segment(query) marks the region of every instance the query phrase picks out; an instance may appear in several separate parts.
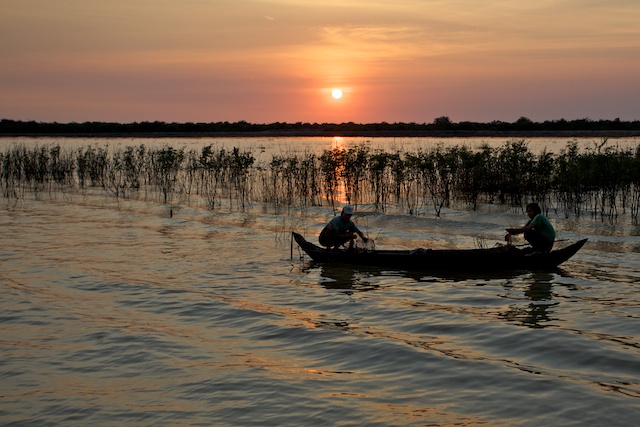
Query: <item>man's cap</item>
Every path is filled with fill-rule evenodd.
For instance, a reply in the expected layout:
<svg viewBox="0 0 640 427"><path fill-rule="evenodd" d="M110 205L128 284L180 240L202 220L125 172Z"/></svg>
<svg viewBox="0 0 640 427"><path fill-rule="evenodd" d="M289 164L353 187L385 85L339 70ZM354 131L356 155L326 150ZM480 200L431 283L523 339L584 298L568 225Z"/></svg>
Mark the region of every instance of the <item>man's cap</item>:
<svg viewBox="0 0 640 427"><path fill-rule="evenodd" d="M343 213L347 215L353 215L353 210L351 206L347 205L343 207L342 212Z"/></svg>

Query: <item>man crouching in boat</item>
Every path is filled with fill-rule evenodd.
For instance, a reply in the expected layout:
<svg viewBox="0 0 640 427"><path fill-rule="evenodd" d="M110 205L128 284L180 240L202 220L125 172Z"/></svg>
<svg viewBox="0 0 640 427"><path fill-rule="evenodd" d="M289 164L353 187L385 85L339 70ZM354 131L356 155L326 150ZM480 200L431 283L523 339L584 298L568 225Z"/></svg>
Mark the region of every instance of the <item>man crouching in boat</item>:
<svg viewBox="0 0 640 427"><path fill-rule="evenodd" d="M523 233L525 238L532 247L535 252L550 252L553 246L556 234L554 228L546 217L541 213L541 209L537 203L529 203L526 208L526 213L530 219L525 226L518 228L509 228L505 230L509 233L505 237L506 241L510 242L511 236Z"/></svg>
<svg viewBox="0 0 640 427"><path fill-rule="evenodd" d="M333 247L337 247L354 240L356 238L356 234L366 243L368 240L350 219L353 214L353 210L351 206L347 205L343 207L340 215L333 218L324 228L320 234L319 239L320 244L330 249Z"/></svg>

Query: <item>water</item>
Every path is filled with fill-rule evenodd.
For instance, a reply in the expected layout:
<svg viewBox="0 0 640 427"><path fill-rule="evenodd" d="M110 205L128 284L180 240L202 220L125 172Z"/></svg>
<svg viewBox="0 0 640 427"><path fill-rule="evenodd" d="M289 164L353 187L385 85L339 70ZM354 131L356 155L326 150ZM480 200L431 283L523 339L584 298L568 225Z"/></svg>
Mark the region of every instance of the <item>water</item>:
<svg viewBox="0 0 640 427"><path fill-rule="evenodd" d="M166 205L152 201L114 199L98 191L84 194L44 194L19 200L0 199L0 321L0 426L100 425L155 426L530 426L635 425L640 414L640 230L623 219L615 224L550 216L562 240L590 239L576 256L555 272L438 276L372 268L316 265L290 245L289 232L294 229L313 239L333 213L326 207L275 213L256 206L244 212L211 211L198 204ZM521 213L488 208L480 212L445 211L441 219L377 213L365 206L354 220L382 247L472 247L480 239L489 245L502 239L505 224L516 225L525 219Z"/></svg>

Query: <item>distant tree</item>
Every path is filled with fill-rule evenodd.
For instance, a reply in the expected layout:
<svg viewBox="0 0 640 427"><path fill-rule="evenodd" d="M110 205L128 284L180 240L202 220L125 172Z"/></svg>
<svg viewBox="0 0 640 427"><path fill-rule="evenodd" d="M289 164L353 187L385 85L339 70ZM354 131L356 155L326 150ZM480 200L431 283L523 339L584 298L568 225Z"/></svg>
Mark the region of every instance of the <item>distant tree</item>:
<svg viewBox="0 0 640 427"><path fill-rule="evenodd" d="M437 129L450 129L454 126L452 122L448 116L440 116L442 117L435 118L433 122L434 127Z"/></svg>
<svg viewBox="0 0 640 427"><path fill-rule="evenodd" d="M532 130L535 128L535 124L533 121L526 117L522 116L515 122L514 126L515 130Z"/></svg>

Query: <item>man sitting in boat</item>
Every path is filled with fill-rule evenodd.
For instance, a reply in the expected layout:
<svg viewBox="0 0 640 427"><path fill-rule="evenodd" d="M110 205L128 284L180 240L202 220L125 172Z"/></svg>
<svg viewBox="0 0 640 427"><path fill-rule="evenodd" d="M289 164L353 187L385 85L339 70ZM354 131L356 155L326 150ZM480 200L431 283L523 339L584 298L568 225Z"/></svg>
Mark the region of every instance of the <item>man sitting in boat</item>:
<svg viewBox="0 0 640 427"><path fill-rule="evenodd" d="M523 233L525 238L532 247L535 252L548 252L552 249L556 235L553 227L547 218L541 213L541 209L537 203L529 203L526 208L526 212L530 219L525 226L518 228L511 228L505 229L508 233L504 239L510 243L511 236Z"/></svg>
<svg viewBox="0 0 640 427"><path fill-rule="evenodd" d="M357 234L366 243L368 240L350 219L353 214L353 210L351 206L347 205L343 207L340 215L333 218L324 228L320 234L319 239L320 244L328 248L329 249L340 246L355 239Z"/></svg>

